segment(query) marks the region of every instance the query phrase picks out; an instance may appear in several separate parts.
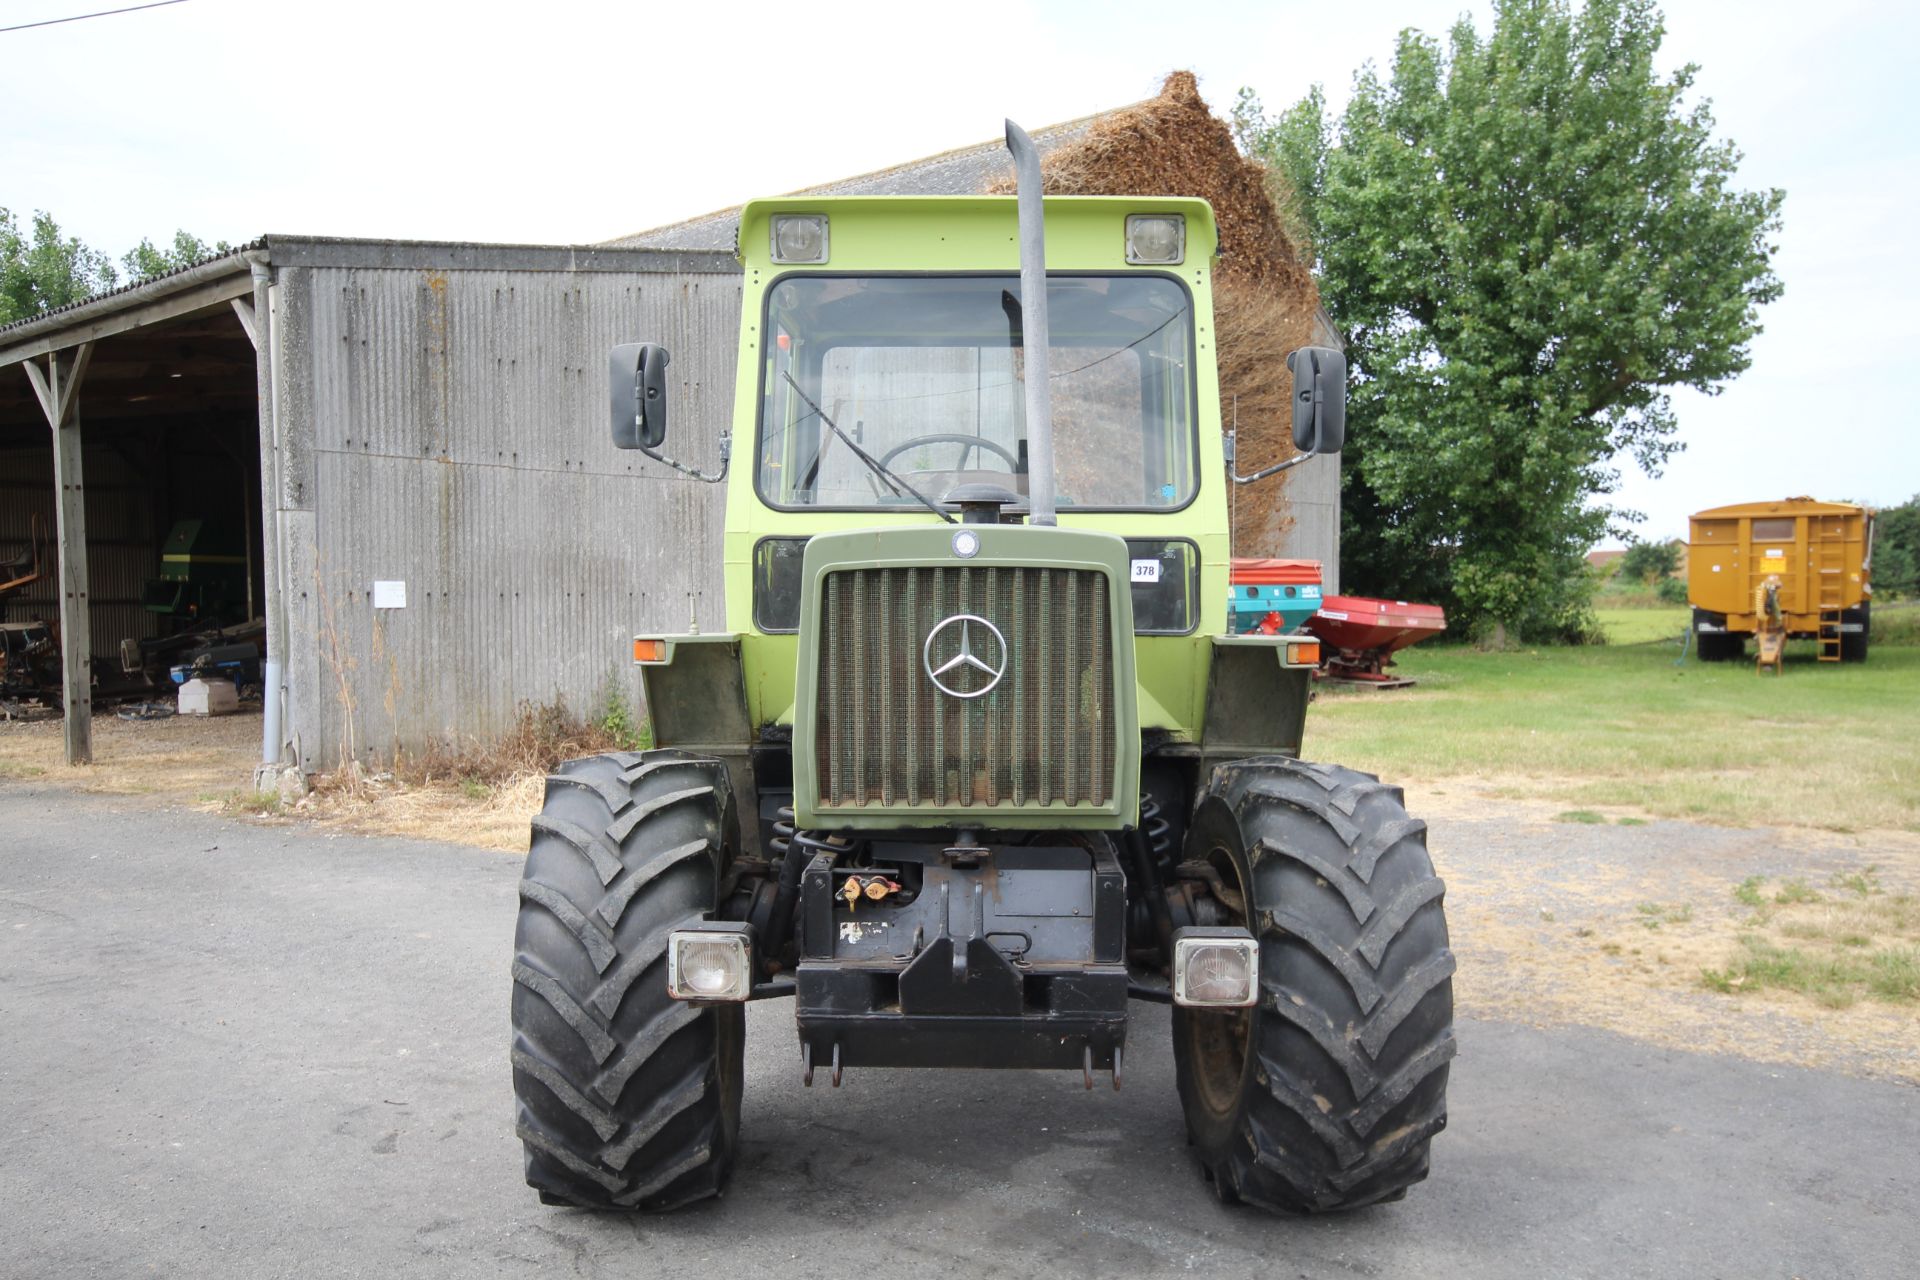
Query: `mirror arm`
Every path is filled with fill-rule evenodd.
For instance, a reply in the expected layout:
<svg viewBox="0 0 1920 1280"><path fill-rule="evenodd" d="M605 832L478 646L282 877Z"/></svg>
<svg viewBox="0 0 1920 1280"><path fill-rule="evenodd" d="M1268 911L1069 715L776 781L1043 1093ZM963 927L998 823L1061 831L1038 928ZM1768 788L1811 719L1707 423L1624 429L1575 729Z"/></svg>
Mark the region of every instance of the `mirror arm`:
<svg viewBox="0 0 1920 1280"><path fill-rule="evenodd" d="M709 483L722 483L726 478L730 463L730 430L723 430L719 436L722 458L717 472L710 473L678 461L644 445L636 446L638 451L644 455L698 481Z"/></svg>
<svg viewBox="0 0 1920 1280"><path fill-rule="evenodd" d="M1301 464L1317 454L1317 449L1302 453L1272 466L1248 475L1240 475L1235 468L1237 460L1237 430L1227 432L1224 451L1230 479L1236 484L1244 485L1254 483ZM1316 432L1316 447L1319 441Z"/></svg>
<svg viewBox="0 0 1920 1280"><path fill-rule="evenodd" d="M1253 483L1305 462L1316 454L1301 454L1270 467L1249 475L1244 476L1230 472L1230 478L1234 483L1243 485Z"/></svg>

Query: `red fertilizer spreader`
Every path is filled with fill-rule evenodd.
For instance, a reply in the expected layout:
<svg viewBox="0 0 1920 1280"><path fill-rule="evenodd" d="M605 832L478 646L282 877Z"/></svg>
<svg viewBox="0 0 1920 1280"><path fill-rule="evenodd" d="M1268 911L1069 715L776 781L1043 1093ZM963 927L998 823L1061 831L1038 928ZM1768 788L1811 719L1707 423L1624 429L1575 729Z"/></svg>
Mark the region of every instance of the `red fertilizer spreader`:
<svg viewBox="0 0 1920 1280"><path fill-rule="evenodd" d="M1445 631L1445 614L1439 606L1361 597L1326 596L1317 612L1304 622L1305 629L1321 639L1325 652L1319 674L1326 678L1376 688L1411 687L1416 681L1387 673L1394 653Z"/></svg>

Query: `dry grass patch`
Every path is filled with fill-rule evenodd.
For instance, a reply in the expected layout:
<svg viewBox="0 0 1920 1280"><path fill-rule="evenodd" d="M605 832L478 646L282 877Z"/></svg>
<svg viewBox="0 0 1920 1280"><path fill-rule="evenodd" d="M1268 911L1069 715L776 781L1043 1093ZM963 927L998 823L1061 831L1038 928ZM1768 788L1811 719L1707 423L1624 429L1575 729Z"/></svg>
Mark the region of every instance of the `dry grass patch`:
<svg viewBox="0 0 1920 1280"><path fill-rule="evenodd" d="M1830 875L1825 892L1796 877L1771 886L1763 877L1749 877L1734 888L1733 899L1753 910L1730 958L1722 965L1701 969L1703 987L1723 994L1794 993L1833 1009L1846 1009L1862 999L1895 1004L1920 1004L1920 898L1911 893L1889 893L1883 886L1878 865Z"/></svg>
<svg viewBox="0 0 1920 1280"><path fill-rule="evenodd" d="M1490 855L1477 848L1476 827L1437 820L1432 835L1459 962L1455 996L1468 1016L1599 1027L1689 1051L1725 1052L1764 1061L1869 1072L1920 1081L1920 997L1914 994L1916 950L1920 950L1920 838L1894 833L1859 836L1807 831L1763 831L1706 859L1686 856L1679 841L1671 857L1610 859L1554 853L1557 811L1549 804L1489 805L1451 785L1441 806L1415 795L1416 811L1451 808L1461 817L1485 818L1489 809L1537 830L1542 849L1537 859ZM1638 838L1622 831L1612 841Z"/></svg>
<svg viewBox="0 0 1920 1280"><path fill-rule="evenodd" d="M191 805L213 813L259 821L314 820L360 832L449 841L505 851L525 851L529 819L542 805L544 776L565 759L650 745L645 728L617 697L607 694L595 714L579 718L560 703L524 706L512 731L493 739L444 744L402 756L389 768L347 767L316 776L310 793L300 798L252 791L252 771L260 753L261 725L257 707L226 717L177 717L125 722L103 709L94 719L94 765L66 767L60 718L0 723L0 781L29 780L86 791Z"/></svg>
<svg viewBox="0 0 1920 1280"><path fill-rule="evenodd" d="M187 802L206 795L223 795L247 786L260 753L261 721L256 705L233 715L217 717L173 717L149 721L122 721L108 707L97 710L93 723L94 764L72 768L64 763L63 723L58 717L0 723L0 778L50 783L102 794L145 796Z"/></svg>
<svg viewBox="0 0 1920 1280"><path fill-rule="evenodd" d="M403 754L391 770L371 774L360 767L343 768L316 777L311 793L291 806L295 813L358 831L447 841L508 852L525 852L530 820L544 801L544 779L561 761L612 751L644 749L649 743L645 730L617 699L608 698L596 717L577 719L560 702L523 706L514 728L499 738L460 745L440 744L420 753Z"/></svg>

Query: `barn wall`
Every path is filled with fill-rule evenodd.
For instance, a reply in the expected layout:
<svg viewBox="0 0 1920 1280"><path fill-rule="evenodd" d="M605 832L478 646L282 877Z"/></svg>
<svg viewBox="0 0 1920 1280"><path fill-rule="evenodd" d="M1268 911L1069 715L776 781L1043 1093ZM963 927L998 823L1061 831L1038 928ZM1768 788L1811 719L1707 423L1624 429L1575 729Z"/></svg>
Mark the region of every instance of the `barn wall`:
<svg viewBox="0 0 1920 1280"><path fill-rule="evenodd" d="M363 760L437 741L483 739L510 728L523 704L562 700L575 711L594 709L610 687L637 706L640 692L628 644L636 629L722 628L722 487L691 481L609 443L606 354L617 341L662 341L673 353L670 453L710 466L730 415L741 282L730 255L556 250L294 244L275 241L276 435L280 445L281 567L286 594L291 727L306 768L336 766L349 742ZM375 580L406 583L405 609L374 609L371 597Z"/></svg>
<svg viewBox="0 0 1920 1280"><path fill-rule="evenodd" d="M1330 595L1339 591L1340 459L1338 455L1316 457L1287 473L1285 493L1286 511L1292 520L1280 537L1281 557L1313 560L1322 564L1324 590Z"/></svg>

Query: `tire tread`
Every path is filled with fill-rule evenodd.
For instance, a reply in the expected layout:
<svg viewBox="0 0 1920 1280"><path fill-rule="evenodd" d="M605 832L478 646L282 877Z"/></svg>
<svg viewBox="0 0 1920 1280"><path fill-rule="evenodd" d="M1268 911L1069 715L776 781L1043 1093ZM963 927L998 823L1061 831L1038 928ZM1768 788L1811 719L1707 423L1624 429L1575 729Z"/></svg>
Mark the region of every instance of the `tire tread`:
<svg viewBox="0 0 1920 1280"><path fill-rule="evenodd" d="M602 1209L663 1210L721 1192L731 1169L738 1125L741 1010L694 1006L667 997L664 970L668 931L711 912L729 848L737 834L726 768L721 762L671 750L586 757L564 763L548 778L544 810L533 820L512 972L514 1040L510 1056L517 1102L515 1128L525 1147L527 1179L546 1202Z"/></svg>
<svg viewBox="0 0 1920 1280"><path fill-rule="evenodd" d="M1250 1048L1253 1058L1229 1138L1209 1137L1195 1149L1220 1195L1283 1213L1336 1212L1395 1199L1427 1175L1431 1138L1446 1126L1445 1079L1458 1047L1452 1029L1452 977L1457 967L1444 926L1445 883L1434 873L1426 847L1427 824L1405 813L1402 790L1349 769L1265 756L1217 766L1196 808L1215 803L1232 815L1252 878L1252 916L1262 949L1262 986Z"/></svg>

